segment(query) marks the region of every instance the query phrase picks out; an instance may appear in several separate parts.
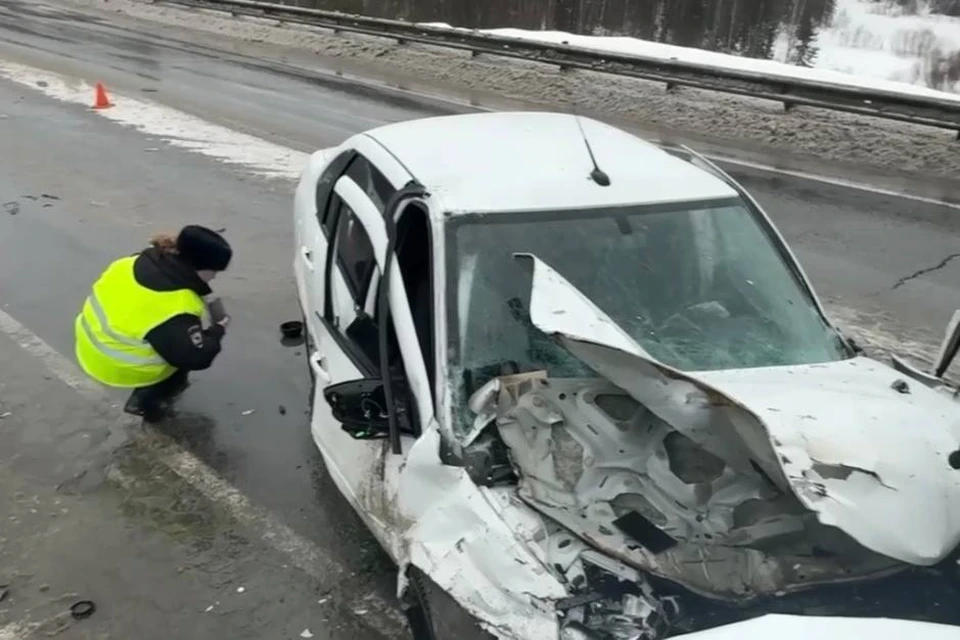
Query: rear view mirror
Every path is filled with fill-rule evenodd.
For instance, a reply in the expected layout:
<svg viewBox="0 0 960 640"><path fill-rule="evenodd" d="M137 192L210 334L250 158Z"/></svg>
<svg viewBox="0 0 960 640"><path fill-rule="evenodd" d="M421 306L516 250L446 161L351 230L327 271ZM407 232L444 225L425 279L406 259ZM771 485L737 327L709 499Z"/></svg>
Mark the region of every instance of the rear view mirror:
<svg viewBox="0 0 960 640"><path fill-rule="evenodd" d="M934 370L934 375L941 379L945 374L960 348L960 310L956 310L946 328L945 335L936 360Z"/></svg>
<svg viewBox="0 0 960 640"><path fill-rule="evenodd" d="M379 378L367 378L335 384L324 389L324 398L331 408L334 419L341 423L343 429L354 438L361 440L386 438L389 434L389 417L383 383Z"/></svg>

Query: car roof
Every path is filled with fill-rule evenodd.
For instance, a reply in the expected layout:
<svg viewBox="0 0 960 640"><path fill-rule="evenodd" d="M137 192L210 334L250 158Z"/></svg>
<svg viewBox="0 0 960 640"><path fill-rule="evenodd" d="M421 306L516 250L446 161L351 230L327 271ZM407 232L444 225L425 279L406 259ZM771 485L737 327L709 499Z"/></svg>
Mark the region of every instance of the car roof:
<svg viewBox="0 0 960 640"><path fill-rule="evenodd" d="M387 125L364 133L382 145L433 195L440 196L447 214L478 212L557 210L735 197L736 191L717 177L625 131L582 116L545 112L497 112L425 118ZM601 187L589 178L593 166L577 122L578 118L600 168L610 177L610 186Z"/></svg>

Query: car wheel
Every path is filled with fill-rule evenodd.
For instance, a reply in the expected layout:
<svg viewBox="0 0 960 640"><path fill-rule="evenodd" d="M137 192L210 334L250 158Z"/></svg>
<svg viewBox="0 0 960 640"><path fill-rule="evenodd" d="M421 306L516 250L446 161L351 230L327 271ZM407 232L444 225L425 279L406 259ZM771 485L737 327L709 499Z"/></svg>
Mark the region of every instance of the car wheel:
<svg viewBox="0 0 960 640"><path fill-rule="evenodd" d="M412 605L406 612L413 640L495 640L493 636L482 629L476 619L459 605L456 601L418 569L411 566L408 573Z"/></svg>

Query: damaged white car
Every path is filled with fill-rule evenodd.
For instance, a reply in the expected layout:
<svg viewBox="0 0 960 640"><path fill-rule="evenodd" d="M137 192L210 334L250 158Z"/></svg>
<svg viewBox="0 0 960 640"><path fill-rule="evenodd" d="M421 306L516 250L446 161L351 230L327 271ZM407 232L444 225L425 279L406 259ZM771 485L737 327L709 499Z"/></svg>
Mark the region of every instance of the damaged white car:
<svg viewBox="0 0 960 640"><path fill-rule="evenodd" d="M759 206L726 173L688 149L655 145L591 119L552 113L497 113L430 118L380 127L312 155L295 197L296 280L307 328L308 356L314 383L312 434L337 485L400 567L398 588L417 640L469 640L473 638L648 640L687 634L698 640L791 638L843 640L960 638L955 550L960 540L960 407L941 376L958 348L955 335L946 341L934 376L897 360L892 368L867 358L829 322L795 258Z"/></svg>

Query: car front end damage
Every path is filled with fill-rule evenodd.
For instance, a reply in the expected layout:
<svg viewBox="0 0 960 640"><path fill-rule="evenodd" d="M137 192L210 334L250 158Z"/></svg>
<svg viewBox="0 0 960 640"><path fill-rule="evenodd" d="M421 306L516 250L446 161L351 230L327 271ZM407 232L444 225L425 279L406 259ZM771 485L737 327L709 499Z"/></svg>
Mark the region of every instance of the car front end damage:
<svg viewBox="0 0 960 640"><path fill-rule="evenodd" d="M533 256L525 256L534 276L528 314L533 324L598 374L592 378L551 378L542 370L493 377L469 399L474 427L463 441L462 466L440 465L441 438L436 431L421 438L410 453L400 491L401 508L415 524L407 533L409 559L500 638L653 640L759 616L768 611L830 615L823 637L862 637L832 633L850 612L868 616L897 615L885 600L925 599L924 611L903 616L960 623L936 599L957 596L954 553L960 540L960 473L947 462L960 444L960 410L950 392L906 381L897 371L861 356L827 364L689 373L659 363L563 277ZM910 633L923 638L946 637L943 626L917 624Z"/></svg>

